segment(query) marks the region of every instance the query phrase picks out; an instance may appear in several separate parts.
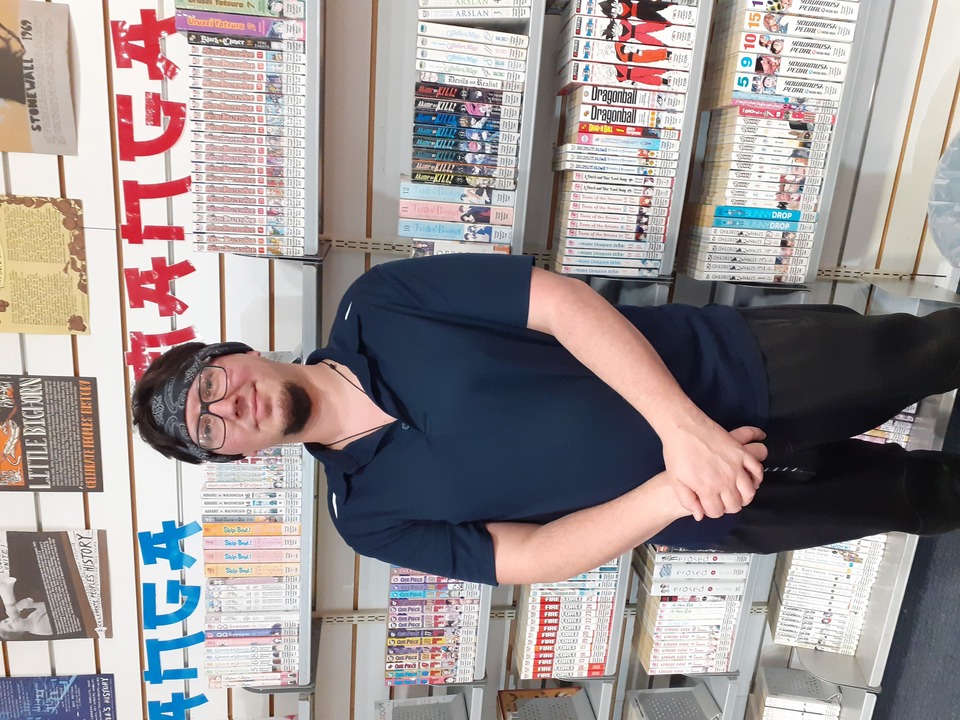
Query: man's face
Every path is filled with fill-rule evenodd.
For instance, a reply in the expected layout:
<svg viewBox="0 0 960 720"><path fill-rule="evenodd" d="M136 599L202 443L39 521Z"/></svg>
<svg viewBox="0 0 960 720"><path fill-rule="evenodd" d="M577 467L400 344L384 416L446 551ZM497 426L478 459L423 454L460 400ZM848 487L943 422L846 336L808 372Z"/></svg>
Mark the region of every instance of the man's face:
<svg viewBox="0 0 960 720"><path fill-rule="evenodd" d="M255 350L247 353L226 355L213 359L209 364L221 367L226 374L226 394L222 399L209 404L207 411L222 418L225 426L224 445L215 453L227 455L239 454L250 455L268 447L283 443L299 441L298 434L303 428L312 413L312 402L306 391L291 374L287 365L263 359ZM198 387L200 380L199 374L188 394L185 412L185 422L192 440L197 443L197 427L200 410Z"/></svg>

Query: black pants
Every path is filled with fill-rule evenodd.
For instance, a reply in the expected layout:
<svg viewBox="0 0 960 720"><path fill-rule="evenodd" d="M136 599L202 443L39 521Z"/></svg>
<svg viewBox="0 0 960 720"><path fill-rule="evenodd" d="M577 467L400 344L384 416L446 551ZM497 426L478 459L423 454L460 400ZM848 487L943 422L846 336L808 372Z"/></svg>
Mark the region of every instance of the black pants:
<svg viewBox="0 0 960 720"><path fill-rule="evenodd" d="M884 422L909 405L928 396L960 387L960 308L951 308L920 317L904 314L864 316L841 306L781 306L742 310L765 358L770 396L770 418L766 428L769 453L764 480L753 502L741 511L738 523L721 544L722 548L767 553L828 543L893 530L922 534L940 533L960 527L960 458L937 452L907 451L895 445L883 445L848 439Z"/></svg>

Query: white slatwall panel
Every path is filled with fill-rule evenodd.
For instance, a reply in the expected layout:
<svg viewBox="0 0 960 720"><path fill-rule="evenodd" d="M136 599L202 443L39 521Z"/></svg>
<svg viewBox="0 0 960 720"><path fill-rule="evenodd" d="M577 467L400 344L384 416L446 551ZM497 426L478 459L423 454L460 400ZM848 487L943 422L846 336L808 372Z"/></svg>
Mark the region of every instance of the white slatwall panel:
<svg viewBox="0 0 960 720"><path fill-rule="evenodd" d="M935 18L930 23L930 36L926 58L919 76L910 133L903 144L903 155L899 181L891 205L892 209L885 232L885 240L881 268L895 270L911 270L914 264L925 218L928 199L940 154L960 70L960 54L950 31L960 26L960 3L937 2Z"/></svg>
<svg viewBox="0 0 960 720"><path fill-rule="evenodd" d="M843 262L852 266L872 266L877 258L884 229L885 212L892 194L900 149L910 112L910 99L917 81L930 12L935 0L919 0L915 2L895 4L887 46L891 51L885 55L876 93L875 107L867 137L863 162L851 212L851 220Z"/></svg>

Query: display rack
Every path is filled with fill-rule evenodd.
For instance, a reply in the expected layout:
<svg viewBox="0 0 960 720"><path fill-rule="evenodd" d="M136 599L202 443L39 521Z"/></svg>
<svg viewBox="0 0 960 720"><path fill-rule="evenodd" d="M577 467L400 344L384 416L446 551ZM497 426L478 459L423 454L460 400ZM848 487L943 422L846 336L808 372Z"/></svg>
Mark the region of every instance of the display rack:
<svg viewBox="0 0 960 720"><path fill-rule="evenodd" d="M864 623L864 629L856 654L852 656L839 655L800 648L796 650L797 661L802 667L818 677L840 684L875 692L879 691L918 541L918 536L902 533L889 533L877 580L874 585ZM907 446L909 450L933 450L941 448L956 396L956 391L928 398L922 402Z"/></svg>
<svg viewBox="0 0 960 720"><path fill-rule="evenodd" d="M712 22L713 2L701 2L698 7L699 12L694 32L688 84L684 93L686 102L679 134L680 143L677 155L677 166L665 228L663 256L659 270L661 276L645 281L654 287L664 287L666 291L674 269L680 234L684 201L690 177L691 162L694 157L699 117L698 106ZM637 283L638 281L603 274L601 265L592 273L581 278L602 278L617 282L628 282ZM563 69L553 64L542 68L543 74L552 78ZM560 124L564 125L565 114L561 114ZM561 135L565 134L566 128L561 126ZM568 97L577 91L569 90ZM668 87L663 91L670 94Z"/></svg>
<svg viewBox="0 0 960 720"><path fill-rule="evenodd" d="M396 220L399 216L399 188L402 177L410 175L411 153L411 135L414 113L414 88L416 80L417 2L378 3L378 24L390 31L379 33L377 76L390 78L390 82L379 85L376 100L376 118L388 118L389 122L378 125L375 152L376 171L373 187L377 218L388 218L383 224L374 224L373 236L380 240L396 240L402 245L409 244L409 238L397 238ZM532 0L532 10L530 19L492 22L474 21L475 26L485 26L528 36L527 58L528 70L522 101L515 212L512 251L516 255L522 252L526 215L531 192L531 169L533 157L541 61L545 0Z"/></svg>
<svg viewBox="0 0 960 720"><path fill-rule="evenodd" d="M366 252L407 253L410 239L396 237L400 177L409 174L416 32L416 2L377 3L378 39L376 77L389 80L377 83L374 116L377 120L373 153L373 236L348 242L336 240L338 249ZM873 111L872 99L881 55L876 38L886 36L894 0L878 0L862 7L823 188L822 213L806 280L814 282L829 226L834 229L852 190L847 183L849 157L863 151L862 138ZM822 652L787 650L789 657L815 674L844 686L843 720L866 720L872 716L876 690L885 664L916 541L907 536L888 545L882 582L876 586L861 659L830 659ZM530 35L528 79L524 96L513 252L520 253L530 214L542 211L544 176L530 170L543 159L535 153L536 128L552 122L535 100L549 90L555 65L543 32L555 19L543 17L544 0L533 0L532 19L498 24L498 28ZM766 600L775 564L774 556L754 556L746 596L736 636L732 672L701 677L729 720L743 718L754 671L770 640L766 628ZM684 294L701 295L696 282L683 277L675 283L594 278L589 282L603 294L631 304L662 304L676 288L675 301L685 301ZM708 301L740 306L804 302L814 297L805 287L761 287L707 282L710 288ZM607 677L574 681L583 686L599 720L620 720L615 713L618 695L622 701L625 657L618 668L615 659ZM431 688L430 693L465 692L472 720L490 720L491 678L483 685ZM709 0L702 0L697 34L695 62L701 69L715 5ZM678 243L682 238L678 212L674 212L668 224L664 272L673 270ZM702 162L701 143L684 142L680 167ZM676 197L682 199L697 170L677 178ZM923 405L939 417L945 416L953 399L940 398L936 407ZM689 96L696 99L701 89L702 71L692 75ZM506 685L516 688L521 682L512 667ZM683 130L692 138L687 122L697 122L699 113L690 112ZM621 646L624 622L613 622ZM638 297L623 298L628 289ZM705 123L697 137L705 137ZM484 704L488 712L481 718Z"/></svg>
<svg viewBox="0 0 960 720"><path fill-rule="evenodd" d="M830 148L826 163L819 209L820 219L816 224L813 246L805 279L806 284L815 282L830 222L831 212L835 201L849 199L845 194L841 196L835 191L851 151L862 154L865 131L873 111L873 99L880 61L875 52L875 38L886 36L894 0L879 0L870 3L862 3L851 48L851 53ZM704 153L711 114L704 111L698 128L693 176L698 177L704 161ZM691 188L695 195L699 191L695 184ZM843 202L838 202L837 207L843 207ZM709 1L702 5L712 5Z"/></svg>

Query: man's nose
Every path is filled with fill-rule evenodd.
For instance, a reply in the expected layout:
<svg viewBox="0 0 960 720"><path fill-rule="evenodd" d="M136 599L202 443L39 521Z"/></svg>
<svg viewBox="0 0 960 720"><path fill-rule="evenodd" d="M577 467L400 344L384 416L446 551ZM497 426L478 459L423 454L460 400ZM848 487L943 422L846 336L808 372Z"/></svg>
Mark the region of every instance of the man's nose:
<svg viewBox="0 0 960 720"><path fill-rule="evenodd" d="M213 413L222 418L233 418L237 416L239 412L236 398L232 393L228 392L224 397L209 404L208 409Z"/></svg>

